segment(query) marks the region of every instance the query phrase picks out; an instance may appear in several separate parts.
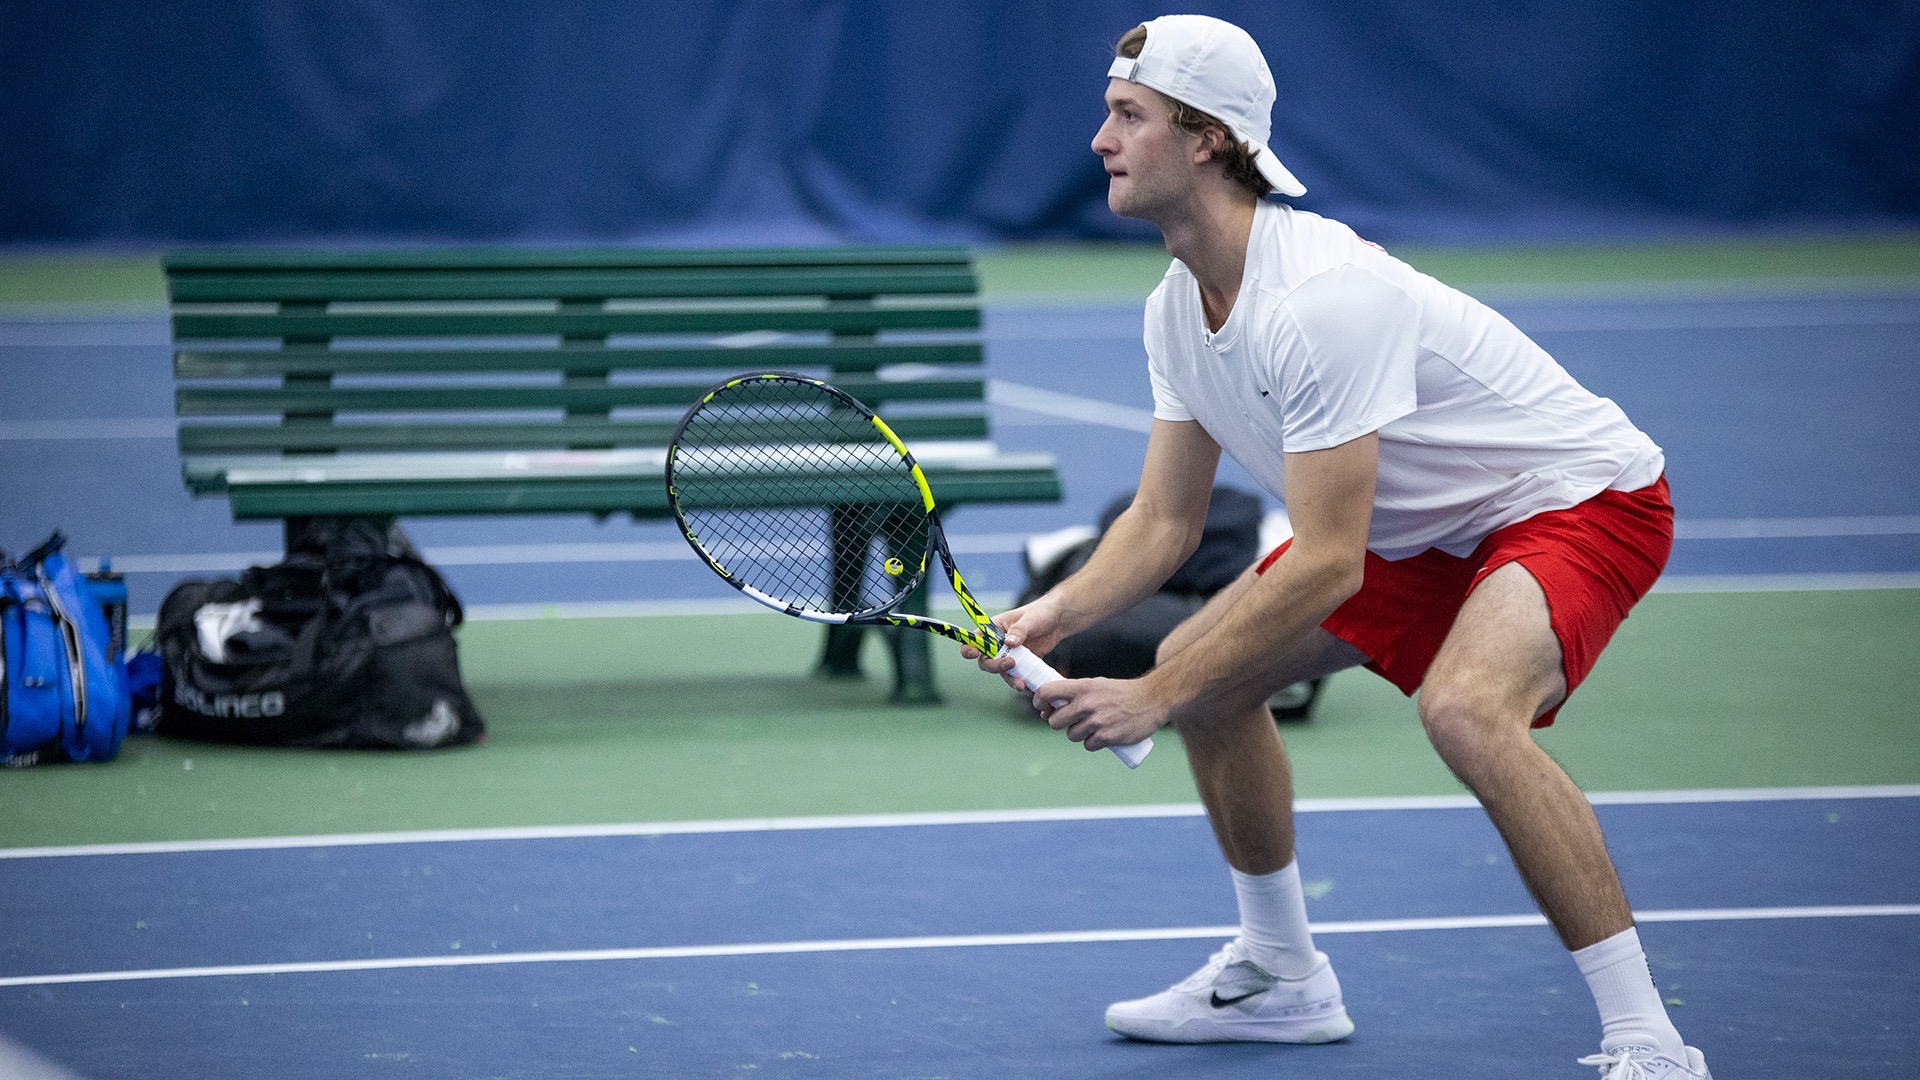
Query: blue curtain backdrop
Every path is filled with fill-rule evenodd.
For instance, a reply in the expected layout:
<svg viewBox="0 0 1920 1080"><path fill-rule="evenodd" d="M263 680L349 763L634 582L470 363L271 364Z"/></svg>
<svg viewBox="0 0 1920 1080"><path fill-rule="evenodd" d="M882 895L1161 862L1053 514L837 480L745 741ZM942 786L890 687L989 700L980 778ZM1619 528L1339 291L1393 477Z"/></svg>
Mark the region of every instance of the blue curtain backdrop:
<svg viewBox="0 0 1920 1080"><path fill-rule="evenodd" d="M104 0L28 4L8 0L0 49L0 244L139 248L185 243L781 243L1137 237L1150 234L1107 213L1100 162L1090 151L1112 41L1136 22L1174 8L1119 2L905 4L847 0L552 0L538 5L464 0ZM1312 191L1301 203L1383 239L1506 239L1754 229L1920 226L1920 0L1561 0L1308 0L1221 2L1175 5L1239 21L1264 45L1280 89L1274 146Z"/></svg>

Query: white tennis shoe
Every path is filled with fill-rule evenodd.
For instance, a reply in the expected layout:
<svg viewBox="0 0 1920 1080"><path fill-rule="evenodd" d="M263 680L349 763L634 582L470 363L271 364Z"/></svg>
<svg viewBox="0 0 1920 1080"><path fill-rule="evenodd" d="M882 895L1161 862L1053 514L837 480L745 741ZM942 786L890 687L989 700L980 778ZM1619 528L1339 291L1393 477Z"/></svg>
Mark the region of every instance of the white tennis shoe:
<svg viewBox="0 0 1920 1080"><path fill-rule="evenodd" d="M1325 954L1316 954L1317 966L1300 980L1281 979L1244 958L1243 944L1237 937L1218 950L1200 970L1167 990L1145 998L1112 1004L1105 1014L1106 1025L1116 1033L1138 1040L1181 1043L1252 1041L1292 1043L1319 1043L1341 1040L1355 1029L1343 1005L1339 983Z"/></svg>
<svg viewBox="0 0 1920 1080"><path fill-rule="evenodd" d="M1684 1047L1685 1062L1678 1062L1669 1056L1646 1047L1629 1046L1578 1059L1577 1064L1598 1067L1602 1080L1711 1080L1703 1055L1696 1048Z"/></svg>

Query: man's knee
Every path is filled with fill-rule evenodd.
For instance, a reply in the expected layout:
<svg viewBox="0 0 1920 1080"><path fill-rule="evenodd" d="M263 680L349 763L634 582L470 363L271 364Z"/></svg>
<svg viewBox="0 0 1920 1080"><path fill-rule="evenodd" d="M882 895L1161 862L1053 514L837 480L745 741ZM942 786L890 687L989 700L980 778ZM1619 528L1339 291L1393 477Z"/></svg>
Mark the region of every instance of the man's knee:
<svg viewBox="0 0 1920 1080"><path fill-rule="evenodd" d="M1179 735L1191 757L1207 757L1225 753L1230 755L1247 746L1245 740L1251 737L1262 741L1278 739L1277 728L1260 701L1237 700L1231 703L1210 701L1205 707L1191 707L1177 711L1169 727Z"/></svg>
<svg viewBox="0 0 1920 1080"><path fill-rule="evenodd" d="M1530 724L1537 712L1534 704L1515 695L1498 693L1481 685L1463 682L1431 682L1420 690L1416 711L1426 735L1444 762L1459 776L1470 774L1509 740L1529 737Z"/></svg>
<svg viewBox="0 0 1920 1080"><path fill-rule="evenodd" d="M1165 663L1185 648L1195 634L1191 627L1191 620L1176 627L1160 640L1154 652L1154 664L1157 666Z"/></svg>
<svg viewBox="0 0 1920 1080"><path fill-rule="evenodd" d="M1427 737L1442 758L1450 764L1457 758L1470 754L1484 741L1489 730L1491 706L1478 695L1442 686L1427 685L1420 692L1417 704L1417 714Z"/></svg>

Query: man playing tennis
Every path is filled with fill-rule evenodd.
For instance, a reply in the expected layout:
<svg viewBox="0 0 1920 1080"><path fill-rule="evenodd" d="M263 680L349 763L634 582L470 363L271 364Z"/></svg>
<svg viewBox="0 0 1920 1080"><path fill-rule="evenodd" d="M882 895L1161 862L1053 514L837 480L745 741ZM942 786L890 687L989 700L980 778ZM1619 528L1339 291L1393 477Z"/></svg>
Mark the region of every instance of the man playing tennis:
<svg viewBox="0 0 1920 1080"><path fill-rule="evenodd" d="M1664 566L1673 536L1662 451L1611 402L1582 389L1552 358L1494 311L1399 262L1340 224L1263 197L1305 193L1266 145L1276 91L1260 49L1243 30L1214 18L1182 15L1154 19L1125 36L1109 73L1106 119L1091 145L1110 174L1110 209L1157 225L1175 262L1147 303L1144 332L1156 412L1138 494L1084 569L1035 601L998 617L1010 641L1044 654L1063 638L1148 596L1195 548L1222 448L1286 504L1296 534L1167 638L1154 671L1136 680L1066 679L1036 688L1050 724L1091 749L1136 742L1175 722L1238 896L1242 930L1193 976L1154 996L1110 1006L1107 1025L1130 1038L1171 1042L1340 1040L1352 1031L1335 974L1310 937L1294 849L1290 766L1265 703L1278 688L1364 663L1418 699L1418 715L1437 753L1486 808L1531 892L1588 980L1602 1016L1601 1054L1580 1059L1613 1079L1707 1080L1705 1060L1676 1033L1652 980L1629 908L1589 802L1528 732L1547 724ZM1005 658L980 663L1004 675Z"/></svg>

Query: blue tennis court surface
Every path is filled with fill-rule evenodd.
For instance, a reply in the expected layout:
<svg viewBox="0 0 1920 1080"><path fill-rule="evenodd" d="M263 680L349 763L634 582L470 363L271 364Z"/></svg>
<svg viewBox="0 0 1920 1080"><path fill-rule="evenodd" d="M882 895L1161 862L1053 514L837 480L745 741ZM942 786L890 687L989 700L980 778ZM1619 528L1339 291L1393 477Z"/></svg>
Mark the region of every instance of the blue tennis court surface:
<svg viewBox="0 0 1920 1080"><path fill-rule="evenodd" d="M1106 1003L1155 991L1196 968L1236 921L1228 879L1204 820L1191 810L820 823L685 825L506 834L0 853L0 1032L89 1077L574 1077L1587 1076L1572 1060L1594 1049L1597 1026L1583 980L1539 917L1481 812L1443 803L1375 803L1302 815L1303 864L1321 947L1335 957L1359 1031L1332 1047L1156 1047L1120 1041L1100 1025ZM1668 451L1680 536L1663 587L1912 587L1920 581L1920 294L1859 283L1818 292L1489 296L1594 391L1613 398ZM1920 790L1602 802L1600 811L1675 1021L1725 1080L1738 1076L1909 1079L1920 1075L1920 874L1912 863ZM63 526L77 555L113 554L128 573L135 613L151 613L173 582L276 558L278 524L233 524L223 502L190 499L178 478L165 320L0 318L0 371L63 371L66 382L21 378L0 402L0 499L19 544ZM948 521L965 572L983 593L1020 587L1019 544L1028 534L1088 522L1136 481L1150 415L1136 302L990 305L986 328L995 438L1004 448L1057 454L1068 498L1054 507L969 508ZM532 517L409 521L408 528L479 614L727 601L669 525Z"/></svg>
<svg viewBox="0 0 1920 1080"><path fill-rule="evenodd" d="M1491 295L1487 298L1596 392L1613 398L1666 449L1680 525L1668 581L1796 574L1920 583L1920 386L1920 293L1863 282L1795 290ZM159 319L0 319L0 370L62 370L68 381L21 380L0 403L0 446L14 466L0 477L0 499L25 532L63 526L79 555L110 554L127 573L135 612L154 612L167 587L185 575L225 572L276 557L277 523L233 524L223 501L190 499L181 483L173 432L167 324ZM979 591L1003 595L1022 586L1019 545L1028 534L1096 521L1107 502L1136 484L1151 415L1138 302L989 303L985 328L995 439L1005 450L1053 452L1060 462L1067 498L1056 506L966 507L947 522L969 581ZM407 528L478 613L510 607L730 599L669 525L563 516L408 521ZM1222 479L1252 487L1229 462Z"/></svg>
<svg viewBox="0 0 1920 1080"><path fill-rule="evenodd" d="M1598 1030L1584 983L1519 884L1499 839L1478 809L1441 800L1351 801L1300 816L1302 866L1320 946L1336 960L1359 1031L1344 1045L1168 1047L1126 1043L1100 1024L1107 1001L1152 992L1188 973L1233 930L1232 891L1204 820L1193 808L646 826L608 829L7 851L1 861L0 1031L90 1077L421 1077L720 1076L914 1077L1580 1075L1571 1059L1591 1050ZM1911 843L1920 830L1920 788L1596 797L1663 992L1687 1038L1707 1051L1718 1076L1900 1077L1920 1073L1920 1035L1911 1023L1920 994L1920 883Z"/></svg>

